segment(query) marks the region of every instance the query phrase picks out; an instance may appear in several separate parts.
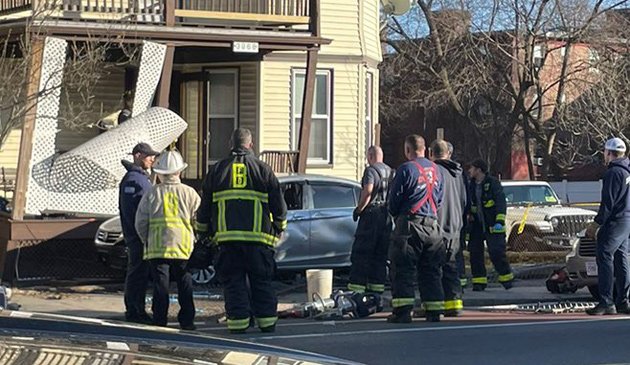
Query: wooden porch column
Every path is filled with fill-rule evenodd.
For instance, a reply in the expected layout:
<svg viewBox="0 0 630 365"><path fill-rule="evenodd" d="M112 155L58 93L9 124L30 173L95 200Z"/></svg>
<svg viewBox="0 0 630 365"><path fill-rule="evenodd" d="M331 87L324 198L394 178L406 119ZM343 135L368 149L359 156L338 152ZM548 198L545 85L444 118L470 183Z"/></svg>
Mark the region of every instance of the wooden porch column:
<svg viewBox="0 0 630 365"><path fill-rule="evenodd" d="M37 110L37 105L44 51L44 38L34 38L31 44L30 57L28 68L28 79L26 97L26 112L24 118L22 129L16 176L16 184L13 199L13 209L12 218L15 220L21 220L24 218L26 202L26 196L30 173L29 169L32 155L33 144L32 146ZM6 247L0 247L0 249L6 249Z"/></svg>
<svg viewBox="0 0 630 365"><path fill-rule="evenodd" d="M166 50L164 62L158 92L158 106L166 108L170 107L169 106L169 100L173 67L173 63L175 46L169 43Z"/></svg>
<svg viewBox="0 0 630 365"><path fill-rule="evenodd" d="M313 107L316 77L318 52L318 49L311 49L307 51L307 62L306 77L304 89L302 109L301 113L302 117L300 127L300 131L298 147L298 165L297 169L298 173L305 173L307 162L310 137L310 133Z"/></svg>

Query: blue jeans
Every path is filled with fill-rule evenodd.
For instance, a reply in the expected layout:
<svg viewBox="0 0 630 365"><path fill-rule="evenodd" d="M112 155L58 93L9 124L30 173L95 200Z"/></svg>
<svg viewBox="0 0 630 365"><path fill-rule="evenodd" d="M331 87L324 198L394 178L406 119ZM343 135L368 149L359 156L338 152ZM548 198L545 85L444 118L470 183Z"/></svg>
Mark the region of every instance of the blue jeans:
<svg viewBox="0 0 630 365"><path fill-rule="evenodd" d="M616 304L620 304L628 300L628 292L630 288L630 273L628 259L628 254L630 231L630 220L610 222L600 228L597 238L597 254L596 259L598 267L598 282L600 297L600 305L609 306ZM616 287L617 293L617 298L616 303L613 299L613 283Z"/></svg>

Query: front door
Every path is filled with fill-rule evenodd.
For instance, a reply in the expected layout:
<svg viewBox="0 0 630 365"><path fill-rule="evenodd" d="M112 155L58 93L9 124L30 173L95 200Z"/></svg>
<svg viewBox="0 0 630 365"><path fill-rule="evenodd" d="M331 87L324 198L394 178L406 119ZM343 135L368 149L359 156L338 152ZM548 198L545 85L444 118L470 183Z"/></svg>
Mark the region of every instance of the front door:
<svg viewBox="0 0 630 365"><path fill-rule="evenodd" d="M228 156L230 152L230 138L233 131L238 125L238 82L239 78L238 69L232 68L214 69L207 70L207 109L206 128L207 134L205 142L206 146L206 159L208 168L219 160Z"/></svg>

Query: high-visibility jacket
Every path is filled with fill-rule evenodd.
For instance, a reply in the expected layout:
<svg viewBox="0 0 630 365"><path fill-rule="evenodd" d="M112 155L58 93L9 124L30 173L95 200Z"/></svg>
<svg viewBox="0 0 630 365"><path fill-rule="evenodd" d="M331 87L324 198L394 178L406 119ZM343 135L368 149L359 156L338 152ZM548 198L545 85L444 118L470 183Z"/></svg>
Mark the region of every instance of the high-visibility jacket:
<svg viewBox="0 0 630 365"><path fill-rule="evenodd" d="M197 218L197 230L201 233L207 232L216 243L221 244L230 242L253 243L258 243L274 247L282 231L286 229L286 215L287 209L278 180L270 166L256 158L251 151L243 149L236 149L231 152L231 156L215 164L206 177L202 189L202 199Z"/></svg>
<svg viewBox="0 0 630 365"><path fill-rule="evenodd" d="M137 210L135 226L139 236L145 247L144 254L144 260L160 258L167 259L180 259L185 260L189 259L193 249L195 237L194 232L194 217L201 200L198 194L192 187L182 184L179 178L174 176L165 176L163 182L155 186L150 192L144 195Z"/></svg>
<svg viewBox="0 0 630 365"><path fill-rule="evenodd" d="M506 233L505 225L507 205L503 188L499 180L491 176L487 175L481 184L481 206L478 206L476 191L477 185L475 181L471 181L468 186L469 190L468 192L471 204L470 213L473 219L473 225L477 227L482 226L484 232L493 233ZM497 223L503 224L503 229L499 231L495 231L493 227ZM483 221L479 218L483 217ZM481 211L481 217L479 214Z"/></svg>

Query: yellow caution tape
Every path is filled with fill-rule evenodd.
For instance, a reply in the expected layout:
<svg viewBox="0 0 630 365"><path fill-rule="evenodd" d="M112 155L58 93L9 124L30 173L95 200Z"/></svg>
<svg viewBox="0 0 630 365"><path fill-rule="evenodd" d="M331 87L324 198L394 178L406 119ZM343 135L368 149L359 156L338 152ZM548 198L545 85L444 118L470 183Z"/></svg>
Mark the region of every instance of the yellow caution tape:
<svg viewBox="0 0 630 365"><path fill-rule="evenodd" d="M517 234L522 234L524 230L528 214L532 206L532 203L529 203L523 215L522 219L518 228Z"/></svg>

